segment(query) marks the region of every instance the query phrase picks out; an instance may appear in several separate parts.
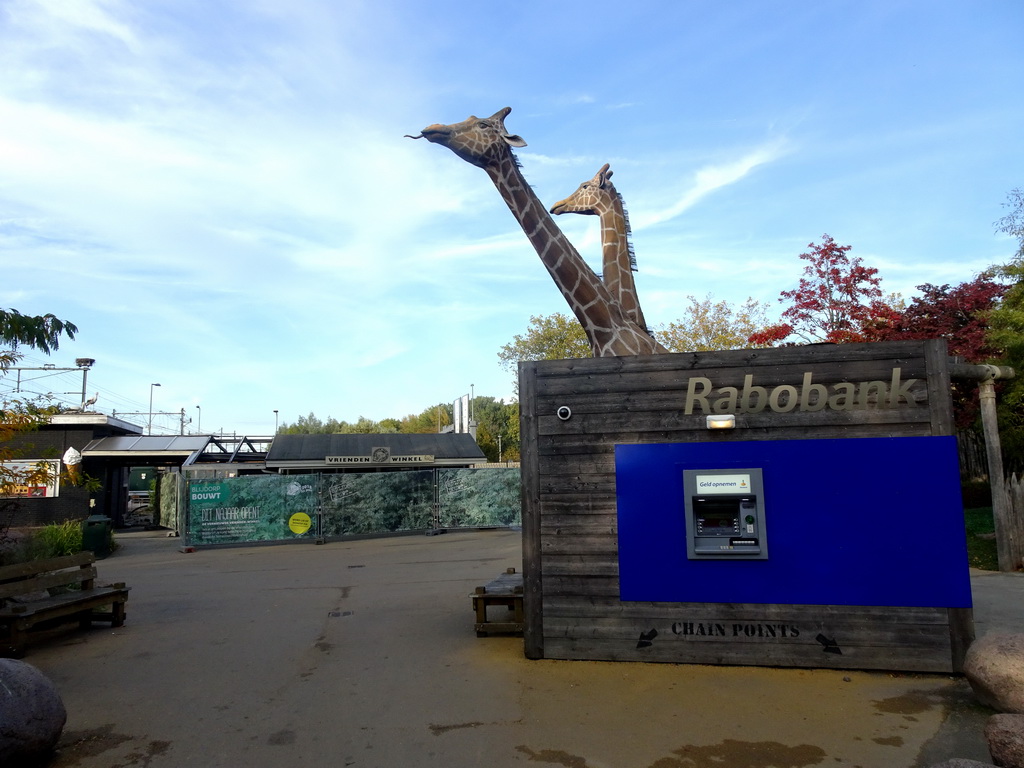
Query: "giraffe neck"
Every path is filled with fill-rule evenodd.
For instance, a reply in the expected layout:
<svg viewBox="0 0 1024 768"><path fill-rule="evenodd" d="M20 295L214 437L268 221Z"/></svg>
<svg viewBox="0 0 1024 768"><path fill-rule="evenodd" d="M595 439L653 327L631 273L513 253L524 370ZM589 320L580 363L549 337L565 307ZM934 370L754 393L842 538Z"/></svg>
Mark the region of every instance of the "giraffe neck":
<svg viewBox="0 0 1024 768"><path fill-rule="evenodd" d="M655 342L640 328L626 318L617 302L557 226L521 173L510 151L496 164L487 165L485 169L512 213L516 218L564 297L585 330L595 357L616 355L647 354L657 351Z"/></svg>
<svg viewBox="0 0 1024 768"><path fill-rule="evenodd" d="M604 191L607 195L601 195L596 206L600 221L603 250L603 272L604 282L609 292L620 304L626 317L645 329L647 325L638 299L633 275L634 261L629 242L629 227L624 205L620 196L609 180Z"/></svg>

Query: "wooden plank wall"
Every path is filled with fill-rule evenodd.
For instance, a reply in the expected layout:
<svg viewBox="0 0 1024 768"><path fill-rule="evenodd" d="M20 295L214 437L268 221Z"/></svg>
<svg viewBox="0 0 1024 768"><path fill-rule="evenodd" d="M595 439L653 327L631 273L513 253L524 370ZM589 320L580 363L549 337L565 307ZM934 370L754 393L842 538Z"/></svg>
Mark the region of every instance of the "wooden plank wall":
<svg viewBox="0 0 1024 768"><path fill-rule="evenodd" d="M936 671L958 671L974 631L970 609L710 604L620 602L614 445L708 441L704 412L684 413L692 377L704 377L717 388L752 386L800 385L808 371L816 384L893 380L893 368L899 368L900 381L919 380L897 404L875 398L867 407L848 410L781 408L737 415L737 430L713 435L716 441L953 435L946 345L943 341L837 345L521 363L520 369L524 558L526 608L525 649L528 658L592 659ZM848 644L840 653L828 650L830 633L839 629ZM572 417L563 421L556 413L561 406L571 409ZM662 635L658 643L644 639L652 630ZM693 393L707 388L699 381Z"/></svg>

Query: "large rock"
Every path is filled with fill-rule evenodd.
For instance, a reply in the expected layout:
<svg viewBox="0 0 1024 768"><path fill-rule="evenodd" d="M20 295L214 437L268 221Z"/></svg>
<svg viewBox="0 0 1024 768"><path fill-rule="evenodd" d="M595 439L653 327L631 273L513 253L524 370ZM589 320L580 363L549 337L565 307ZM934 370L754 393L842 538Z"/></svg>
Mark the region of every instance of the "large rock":
<svg viewBox="0 0 1024 768"><path fill-rule="evenodd" d="M975 695L981 703L1001 712L1024 714L1024 635L1008 633L990 632L972 644L965 658L964 673Z"/></svg>
<svg viewBox="0 0 1024 768"><path fill-rule="evenodd" d="M1024 768L1024 715L1016 714L998 714L991 717L988 721L985 728L985 735L993 761L998 766L1005 768Z"/></svg>
<svg viewBox="0 0 1024 768"><path fill-rule="evenodd" d="M26 663L12 659L0 659L0 766L40 759L53 750L66 722L66 710L55 685L36 668Z"/></svg>
<svg viewBox="0 0 1024 768"><path fill-rule="evenodd" d="M988 742L988 751L992 758L992 762L1003 768L1024 768L1024 715L993 715L985 725L985 738Z"/></svg>
<svg viewBox="0 0 1024 768"><path fill-rule="evenodd" d="M983 763L975 760L962 758L954 758L937 764L933 764L930 768L997 768L992 763Z"/></svg>

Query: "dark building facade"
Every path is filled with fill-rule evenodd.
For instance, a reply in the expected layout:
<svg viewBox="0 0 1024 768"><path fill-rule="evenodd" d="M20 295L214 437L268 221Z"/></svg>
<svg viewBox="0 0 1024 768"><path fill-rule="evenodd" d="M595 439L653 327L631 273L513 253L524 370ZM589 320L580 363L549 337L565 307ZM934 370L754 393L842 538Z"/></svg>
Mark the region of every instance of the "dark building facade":
<svg viewBox="0 0 1024 768"><path fill-rule="evenodd" d="M94 514L105 515L116 521L119 511L124 508L124 499L127 488L127 468L111 467L105 462L83 458L80 471L86 476L100 481L102 488L92 493L85 487L63 482L45 492L0 499L0 525L16 528L41 526L71 520L80 520ZM64 456L71 447L81 454L89 442L99 438L142 434L142 427L99 413L69 413L56 415L35 430L17 435L5 445L17 454L19 460L35 461L46 460L60 462L55 466L64 471Z"/></svg>

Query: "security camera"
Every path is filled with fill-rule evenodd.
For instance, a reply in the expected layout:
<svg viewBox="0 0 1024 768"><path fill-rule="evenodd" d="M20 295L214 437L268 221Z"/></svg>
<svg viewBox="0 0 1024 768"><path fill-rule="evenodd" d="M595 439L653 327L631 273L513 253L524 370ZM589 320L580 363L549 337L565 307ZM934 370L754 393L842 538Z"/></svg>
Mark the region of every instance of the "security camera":
<svg viewBox="0 0 1024 768"><path fill-rule="evenodd" d="M571 418L572 414L571 409L567 406L562 405L558 408L556 412L557 417L561 420L566 421Z"/></svg>

